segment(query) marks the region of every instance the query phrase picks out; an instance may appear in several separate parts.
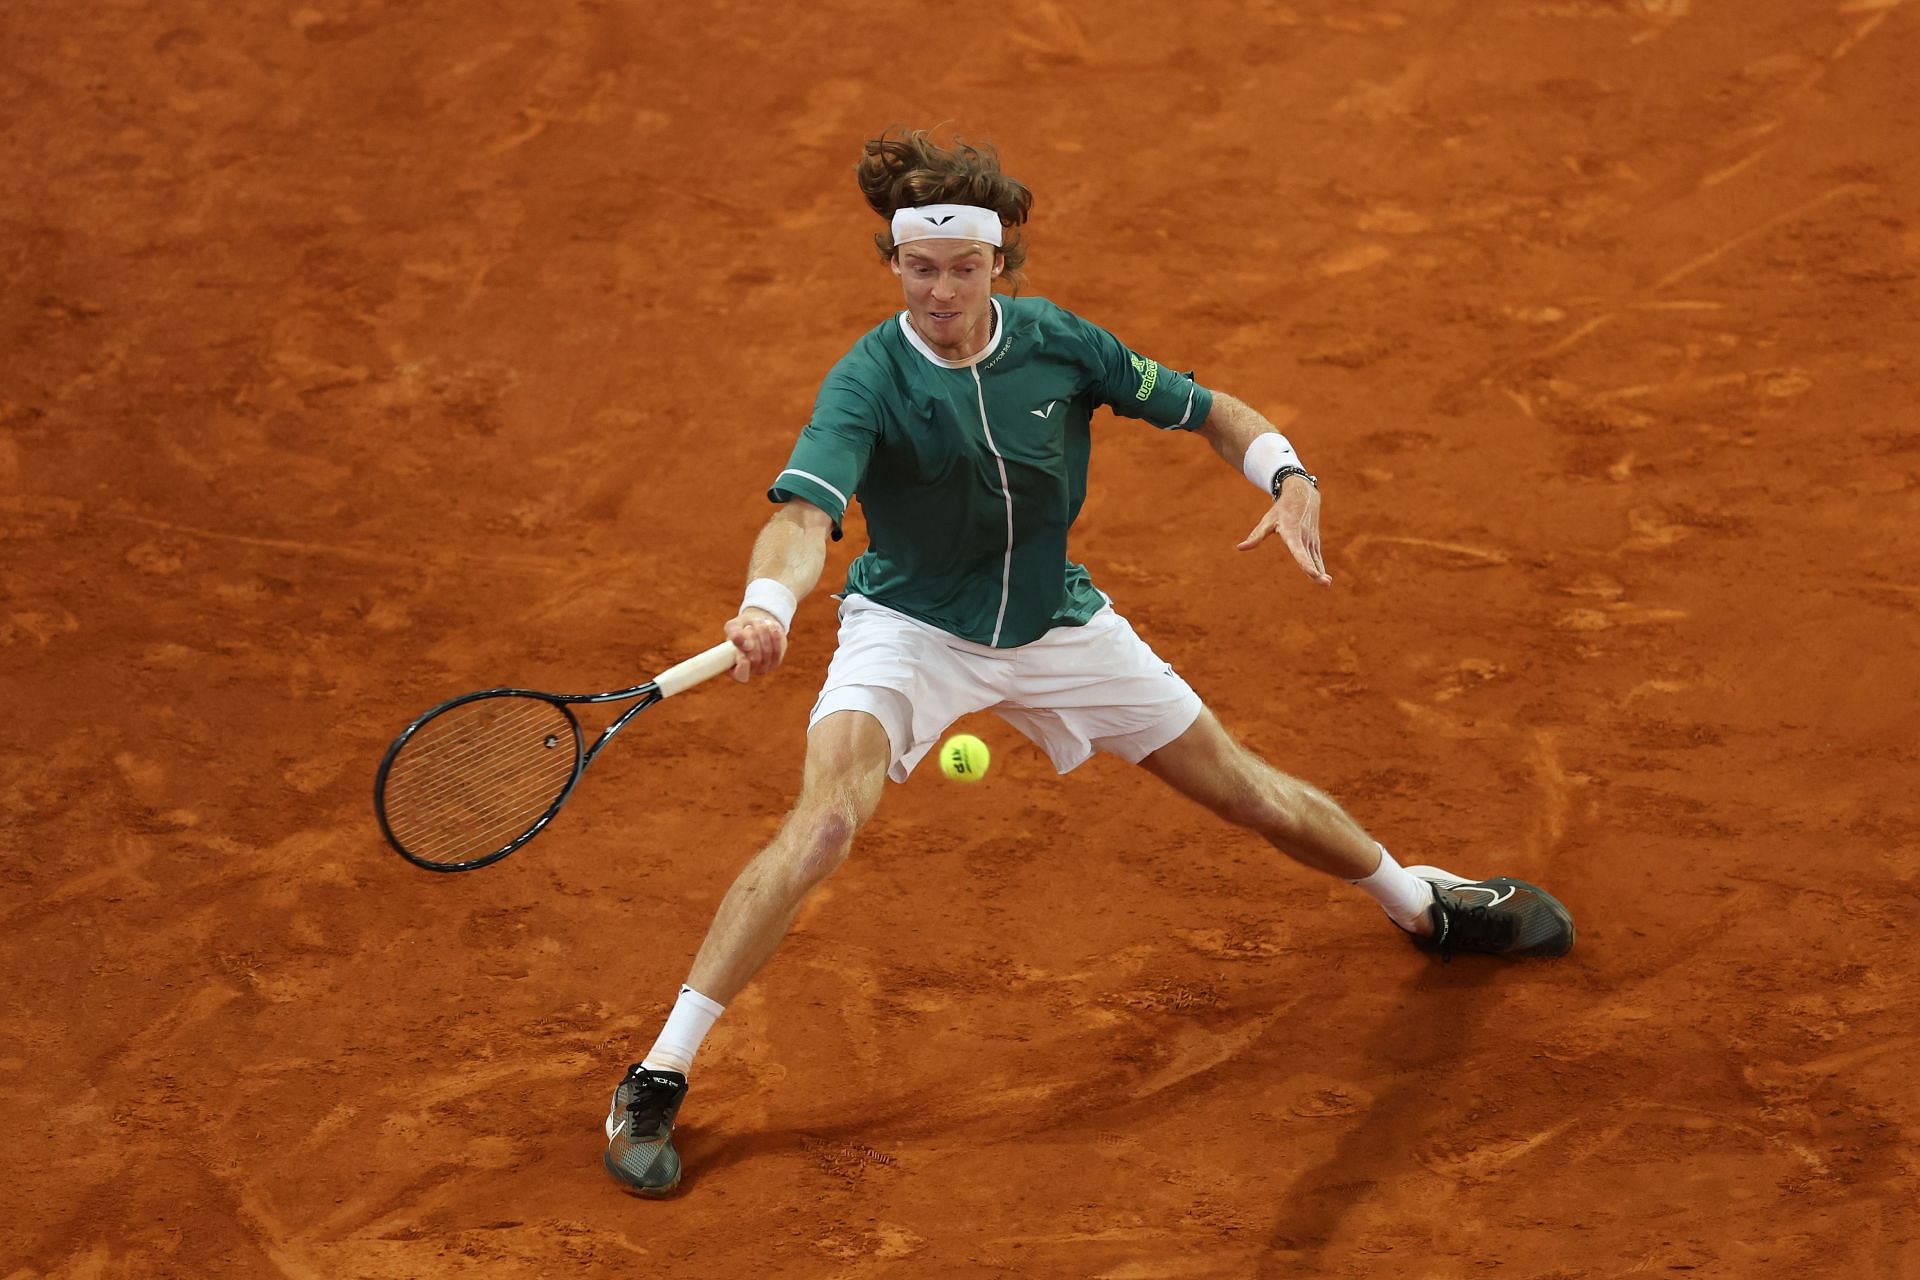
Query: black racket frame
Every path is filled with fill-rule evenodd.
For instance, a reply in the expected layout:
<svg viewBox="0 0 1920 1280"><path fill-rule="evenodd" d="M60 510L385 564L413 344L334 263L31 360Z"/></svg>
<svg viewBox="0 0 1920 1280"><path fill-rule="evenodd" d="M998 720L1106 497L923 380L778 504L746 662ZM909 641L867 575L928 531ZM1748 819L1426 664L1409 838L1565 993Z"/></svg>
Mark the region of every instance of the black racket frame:
<svg viewBox="0 0 1920 1280"><path fill-rule="evenodd" d="M472 692L442 703L421 714L400 733L384 754L376 774L374 791L375 811L382 834L398 854L409 862L430 871L451 873L475 870L502 860L539 834L559 812L596 756L614 735L639 713L664 699L657 678L637 686L603 693L572 695L509 687L500 687ZM395 835L386 815L385 791L389 772L399 753L419 730L443 713L480 700L507 697L532 698L558 707L573 730L576 763L568 780L548 809L525 831L501 847L479 857L456 862L437 862L412 854ZM620 714L589 747L585 747L583 730L572 710L573 705L611 703L636 698L641 700Z"/></svg>

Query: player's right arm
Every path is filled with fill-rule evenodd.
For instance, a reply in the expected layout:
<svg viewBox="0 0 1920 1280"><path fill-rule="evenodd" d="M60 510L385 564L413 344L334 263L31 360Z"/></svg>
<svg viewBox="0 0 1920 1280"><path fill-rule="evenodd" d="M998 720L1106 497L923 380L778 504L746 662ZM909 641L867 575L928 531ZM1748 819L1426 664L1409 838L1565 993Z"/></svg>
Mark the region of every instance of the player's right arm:
<svg viewBox="0 0 1920 1280"><path fill-rule="evenodd" d="M828 544L835 518L808 501L797 497L786 500L768 521L757 538L749 561L749 596L770 591L765 582L777 583L786 590L796 604L815 588L824 569ZM725 633L740 652L733 669L734 679L744 682L756 675L767 675L782 662L787 646L787 627L772 610L748 603L725 626Z"/></svg>
<svg viewBox="0 0 1920 1280"><path fill-rule="evenodd" d="M724 628L742 654L732 670L739 682L773 671L785 657L788 627L798 602L816 586L825 567L827 543L842 536L841 526L850 498L858 489L878 440L882 416L857 371L859 346L824 379L808 422L796 442L786 467L777 475L766 496L780 507L758 535L750 561L748 587L740 612Z"/></svg>

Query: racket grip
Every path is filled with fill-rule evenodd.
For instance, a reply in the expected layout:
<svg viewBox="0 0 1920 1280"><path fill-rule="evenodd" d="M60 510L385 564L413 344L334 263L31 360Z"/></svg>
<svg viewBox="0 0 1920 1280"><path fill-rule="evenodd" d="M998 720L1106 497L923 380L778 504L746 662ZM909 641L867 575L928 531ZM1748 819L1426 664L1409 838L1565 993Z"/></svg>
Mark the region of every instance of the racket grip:
<svg viewBox="0 0 1920 1280"><path fill-rule="evenodd" d="M732 669L739 652L731 640L725 640L704 652L671 667L656 676L653 682L659 689L662 697L671 697Z"/></svg>

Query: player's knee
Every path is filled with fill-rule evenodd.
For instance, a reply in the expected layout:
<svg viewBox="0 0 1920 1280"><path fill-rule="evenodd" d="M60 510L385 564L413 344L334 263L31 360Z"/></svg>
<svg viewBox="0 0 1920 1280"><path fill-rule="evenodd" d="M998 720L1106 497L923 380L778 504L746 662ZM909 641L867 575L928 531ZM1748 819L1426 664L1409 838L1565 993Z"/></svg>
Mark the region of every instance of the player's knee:
<svg viewBox="0 0 1920 1280"><path fill-rule="evenodd" d="M818 885L840 867L847 858L859 826L857 815L848 805L832 804L794 814L794 856L792 862L792 876L796 886L803 893Z"/></svg>

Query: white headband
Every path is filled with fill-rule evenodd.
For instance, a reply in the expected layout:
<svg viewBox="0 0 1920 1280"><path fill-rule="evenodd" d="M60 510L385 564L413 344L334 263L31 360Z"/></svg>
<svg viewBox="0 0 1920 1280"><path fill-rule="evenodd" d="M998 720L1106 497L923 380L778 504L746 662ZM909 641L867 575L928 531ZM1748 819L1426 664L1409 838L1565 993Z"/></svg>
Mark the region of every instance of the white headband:
<svg viewBox="0 0 1920 1280"><path fill-rule="evenodd" d="M920 240L949 239L981 241L1000 248L1003 243L1002 225L998 215L991 209L959 204L936 204L914 208L901 208L893 214L891 222L892 237L896 246Z"/></svg>

